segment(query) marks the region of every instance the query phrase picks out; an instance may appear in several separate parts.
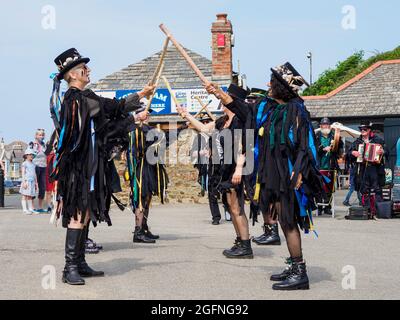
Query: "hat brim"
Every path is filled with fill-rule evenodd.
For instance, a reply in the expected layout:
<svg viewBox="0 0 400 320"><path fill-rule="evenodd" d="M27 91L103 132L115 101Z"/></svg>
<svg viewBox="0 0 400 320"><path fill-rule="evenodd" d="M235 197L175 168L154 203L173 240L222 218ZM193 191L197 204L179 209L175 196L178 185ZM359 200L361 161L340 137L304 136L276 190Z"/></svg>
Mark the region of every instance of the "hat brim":
<svg viewBox="0 0 400 320"><path fill-rule="evenodd" d="M293 89L284 79L277 71L272 68L270 70L280 83L282 83L289 91L289 92L293 94L297 97L299 97L299 94L295 91Z"/></svg>
<svg viewBox="0 0 400 320"><path fill-rule="evenodd" d="M81 58L76 60L75 60L69 64L62 70L58 73L57 78L58 80L62 80L67 72L69 71L76 66L82 63L88 63L90 60L90 58Z"/></svg>
<svg viewBox="0 0 400 320"><path fill-rule="evenodd" d="M214 120L209 117L206 117L204 118L199 119L197 120L201 122L206 121L212 121Z"/></svg>
<svg viewBox="0 0 400 320"><path fill-rule="evenodd" d="M237 85L232 83L228 88L227 93L232 97L244 101L250 92L249 91L242 88Z"/></svg>

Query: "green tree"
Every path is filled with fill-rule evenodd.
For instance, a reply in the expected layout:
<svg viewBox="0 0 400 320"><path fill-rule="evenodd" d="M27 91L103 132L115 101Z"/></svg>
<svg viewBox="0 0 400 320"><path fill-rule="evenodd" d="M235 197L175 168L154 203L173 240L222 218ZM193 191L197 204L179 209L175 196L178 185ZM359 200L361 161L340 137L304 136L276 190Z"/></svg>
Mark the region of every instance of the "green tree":
<svg viewBox="0 0 400 320"><path fill-rule="evenodd" d="M318 80L305 90L302 95L306 96L319 95L324 95L334 90L346 82L362 72L378 61L400 59L400 46L391 51L376 54L368 59L364 60L364 51L358 51L342 62L339 62L334 69L328 69L321 74Z"/></svg>

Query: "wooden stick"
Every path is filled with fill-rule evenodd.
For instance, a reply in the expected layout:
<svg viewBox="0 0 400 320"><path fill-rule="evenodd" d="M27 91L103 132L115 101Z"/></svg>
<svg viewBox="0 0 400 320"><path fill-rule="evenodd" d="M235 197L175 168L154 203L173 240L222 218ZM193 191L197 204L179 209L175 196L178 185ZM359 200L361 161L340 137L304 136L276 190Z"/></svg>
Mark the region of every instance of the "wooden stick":
<svg viewBox="0 0 400 320"><path fill-rule="evenodd" d="M159 72L155 80L155 87L154 92L151 96L148 101L148 103L145 109L145 111L148 111L150 109L152 101L156 93L156 90L158 86L161 75L163 71L164 65L163 61L159 69Z"/></svg>
<svg viewBox="0 0 400 320"><path fill-rule="evenodd" d="M169 92L177 107L180 107L180 105L174 93L173 92L169 83L165 76L162 76L162 78ZM183 119L184 117L185 119L185 117L181 115Z"/></svg>
<svg viewBox="0 0 400 320"><path fill-rule="evenodd" d="M196 117L204 110L206 110L207 114L209 115L212 120L215 120L215 118L213 114L211 113L207 107L211 104L212 100L210 100L207 104L203 104L202 100L198 97L196 95L195 99L199 102L202 107L199 112L195 113L197 114L193 116Z"/></svg>
<svg viewBox="0 0 400 320"><path fill-rule="evenodd" d="M152 77L150 81L150 85L153 85L156 81L158 76L159 79L159 77L161 68L164 62L164 60L167 50L169 42L169 38L167 37L164 42L162 51L157 67L154 72Z"/></svg>
<svg viewBox="0 0 400 320"><path fill-rule="evenodd" d="M160 24L160 28L166 35L171 41L183 57L188 63L193 70L203 83L205 85L211 84L210 83L210 81L206 79L206 78L187 53L184 49L176 40L169 31L163 24Z"/></svg>

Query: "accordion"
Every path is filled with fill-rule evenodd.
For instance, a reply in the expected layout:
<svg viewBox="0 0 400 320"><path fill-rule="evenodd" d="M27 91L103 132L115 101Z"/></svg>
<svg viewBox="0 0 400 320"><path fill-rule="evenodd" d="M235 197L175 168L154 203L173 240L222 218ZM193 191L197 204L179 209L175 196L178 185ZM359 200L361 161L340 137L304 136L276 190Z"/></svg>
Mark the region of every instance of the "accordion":
<svg viewBox="0 0 400 320"><path fill-rule="evenodd" d="M370 143L365 143L367 144L363 144L359 145L358 152L360 153L360 157L356 158L358 163L367 162L376 163L380 163L382 159L382 154L378 154L378 150L383 150L383 149L382 145L378 144Z"/></svg>

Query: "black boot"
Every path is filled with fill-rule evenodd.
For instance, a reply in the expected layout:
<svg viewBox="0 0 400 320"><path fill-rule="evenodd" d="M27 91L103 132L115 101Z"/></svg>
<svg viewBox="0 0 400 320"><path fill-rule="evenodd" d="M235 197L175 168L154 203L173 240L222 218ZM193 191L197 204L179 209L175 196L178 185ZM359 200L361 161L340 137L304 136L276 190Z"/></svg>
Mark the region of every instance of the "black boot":
<svg viewBox="0 0 400 320"><path fill-rule="evenodd" d="M78 271L78 259L80 250L81 242L80 243L82 233L82 229L72 229L68 228L66 233L65 252L65 258L66 262L65 267L63 272L62 281L63 283L67 283L71 285L84 285L85 283L84 279L80 275Z"/></svg>
<svg viewBox="0 0 400 320"><path fill-rule="evenodd" d="M144 222L143 224L143 228L144 232L147 237L147 238L151 239L156 240L160 238L159 235L152 234L148 227L147 222Z"/></svg>
<svg viewBox="0 0 400 320"><path fill-rule="evenodd" d="M231 250L226 250L222 253L228 258L245 259L253 259L253 252L251 246L251 241L249 240L240 240L240 241L236 248L235 249L235 245Z"/></svg>
<svg viewBox="0 0 400 320"><path fill-rule="evenodd" d="M264 224L264 234L258 237L253 238L253 242L254 242L259 245L281 245L281 242L279 234L279 228L277 223L273 224Z"/></svg>
<svg viewBox="0 0 400 320"><path fill-rule="evenodd" d="M292 266L289 274L286 279L281 282L273 284L272 289L275 290L309 290L309 280L307 275L306 266L305 262L296 262L292 260Z"/></svg>
<svg viewBox="0 0 400 320"><path fill-rule="evenodd" d="M231 249L227 249L223 251L223 255L225 255L225 256L238 249L239 246L241 241L240 237L236 237L236 239L235 239L233 247Z"/></svg>
<svg viewBox="0 0 400 320"><path fill-rule="evenodd" d="M92 269L87 263L85 259L86 240L86 226L83 230L82 235L80 241L80 250L78 258L78 270L79 274L83 277L100 277L104 276L104 272L102 271L97 271Z"/></svg>
<svg viewBox="0 0 400 320"><path fill-rule="evenodd" d="M133 238L133 242L136 243L153 243L157 242L155 240L148 237L147 236L144 231L144 229L136 225Z"/></svg>
<svg viewBox="0 0 400 320"><path fill-rule="evenodd" d="M289 275L290 275L292 266L292 261L290 257L288 258L287 258L285 262L288 266L279 274L275 274L271 275L270 280L273 281L282 281L286 280Z"/></svg>

